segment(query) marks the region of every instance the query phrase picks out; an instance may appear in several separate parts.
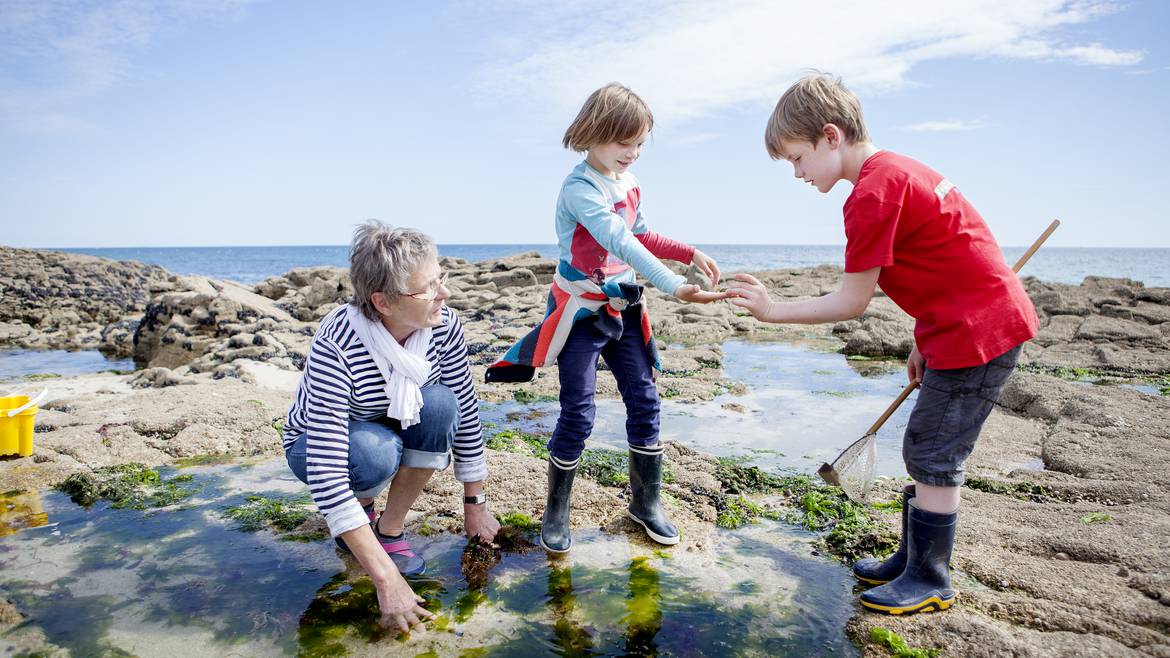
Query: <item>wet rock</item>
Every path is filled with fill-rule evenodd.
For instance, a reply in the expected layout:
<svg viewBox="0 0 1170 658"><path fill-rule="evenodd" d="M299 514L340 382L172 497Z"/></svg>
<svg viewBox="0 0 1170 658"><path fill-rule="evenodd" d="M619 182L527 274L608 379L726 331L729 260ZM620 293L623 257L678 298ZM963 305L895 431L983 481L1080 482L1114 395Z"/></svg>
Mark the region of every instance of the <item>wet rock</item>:
<svg viewBox="0 0 1170 658"><path fill-rule="evenodd" d="M1074 337L1079 340L1114 342L1129 342L1162 344L1162 337L1160 331L1148 325L1115 317L1097 316L1092 316L1085 319L1078 328Z"/></svg>
<svg viewBox="0 0 1170 658"><path fill-rule="evenodd" d="M168 368L154 367L139 371L128 380L128 384L133 388L160 388L181 385L193 385L198 382L193 378L181 376Z"/></svg>
<svg viewBox="0 0 1170 658"><path fill-rule="evenodd" d="M480 284L494 284L497 290L502 290L510 288L534 286L538 285L538 281L535 275L531 270L523 268L518 268L507 270L486 272L477 279Z"/></svg>
<svg viewBox="0 0 1170 658"><path fill-rule="evenodd" d="M160 294L152 300L135 334L135 359L150 366L171 368L191 364L214 347L229 342L228 338L243 331L258 320L267 319L285 325L295 324L296 320L272 301L236 283L211 280L204 277L175 277L176 289ZM266 347L245 347L247 358L265 354Z"/></svg>
<svg viewBox="0 0 1170 658"><path fill-rule="evenodd" d="M102 348L120 354L117 345L104 346L101 342L103 328L141 313L149 300L151 287L162 283L169 275L160 267L128 261L113 261L86 255L0 247L0 324L0 342L31 348L94 349Z"/></svg>

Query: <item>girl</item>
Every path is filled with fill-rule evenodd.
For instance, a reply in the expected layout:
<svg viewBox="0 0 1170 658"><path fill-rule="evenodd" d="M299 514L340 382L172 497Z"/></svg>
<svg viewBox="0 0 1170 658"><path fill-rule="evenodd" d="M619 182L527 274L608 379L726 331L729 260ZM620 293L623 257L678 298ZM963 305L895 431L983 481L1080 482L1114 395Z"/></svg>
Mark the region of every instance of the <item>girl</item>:
<svg viewBox="0 0 1170 658"><path fill-rule="evenodd" d="M553 553L567 553L572 543L569 527L570 495L580 455L594 424L597 359L602 356L613 373L626 406L631 496L629 515L656 542L673 546L680 536L659 502L663 447L659 442L659 401L652 368L660 368L643 299L643 287L635 283L635 272L682 301L704 303L726 298L726 293L704 292L664 266L659 258L693 264L716 284L720 275L716 262L695 248L649 231L640 212L640 186L628 169L637 160L653 126L653 116L642 99L621 84L612 83L592 93L564 135L563 146L588 155L563 182L555 219L561 257L549 295L545 320L487 370L488 382L530 381L536 368L556 362L559 366L561 413L549 444L548 491L541 532L541 546Z"/></svg>

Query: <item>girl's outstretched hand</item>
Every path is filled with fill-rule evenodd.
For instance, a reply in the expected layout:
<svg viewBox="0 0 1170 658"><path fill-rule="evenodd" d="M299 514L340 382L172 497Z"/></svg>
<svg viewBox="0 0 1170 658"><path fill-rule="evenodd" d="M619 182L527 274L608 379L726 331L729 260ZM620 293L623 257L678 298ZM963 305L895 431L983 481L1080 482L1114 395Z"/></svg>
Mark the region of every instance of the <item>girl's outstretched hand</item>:
<svg viewBox="0 0 1170 658"><path fill-rule="evenodd" d="M692 284L682 284L676 290L674 294L676 298L682 301L692 303L708 303L728 298L733 294L729 292L705 292L698 285Z"/></svg>
<svg viewBox="0 0 1170 658"><path fill-rule="evenodd" d="M716 261L697 249L694 249L692 257L691 264L695 265L704 275L710 279L712 287L718 289L720 273Z"/></svg>
<svg viewBox="0 0 1170 658"><path fill-rule="evenodd" d="M744 273L735 274L734 280L727 287L727 292L731 295L730 303L734 305L747 310L757 319L763 321L769 321L772 302L765 287L760 281L750 274Z"/></svg>

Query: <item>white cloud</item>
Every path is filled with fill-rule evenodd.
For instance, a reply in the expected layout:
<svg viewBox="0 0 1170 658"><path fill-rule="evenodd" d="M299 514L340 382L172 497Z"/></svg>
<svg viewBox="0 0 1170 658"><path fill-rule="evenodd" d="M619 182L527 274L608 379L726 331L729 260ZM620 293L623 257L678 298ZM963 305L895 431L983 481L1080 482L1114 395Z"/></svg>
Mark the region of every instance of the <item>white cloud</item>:
<svg viewBox="0 0 1170 658"><path fill-rule="evenodd" d="M230 17L255 0L116 0L104 3L92 3L63 0L3 0L0 21L0 124L25 132L41 134L73 134L92 130L93 126L84 118L73 116L79 103L119 84L133 71L132 58L162 36L192 21Z"/></svg>
<svg viewBox="0 0 1170 658"><path fill-rule="evenodd" d="M968 121L960 119L951 119L953 120L933 121L929 121L912 124L903 127L904 130L915 132L945 132L968 131L980 128L983 125L981 120Z"/></svg>
<svg viewBox="0 0 1170 658"><path fill-rule="evenodd" d="M770 103L808 67L834 72L854 88L891 89L906 85L908 73L919 63L946 58L996 57L1113 66L1136 64L1144 56L1136 50L1115 50L1098 43L1066 44L1060 28L1086 23L1119 9L1107 0L899 0L880 3L834 0L807 3L752 0L622 3L609 8L594 2L540 3L521 0L525 39L499 43L498 57L482 69L481 88L490 95L521 95L560 113L579 104L590 89L617 79L651 100L657 117L672 120L692 119L734 106Z"/></svg>

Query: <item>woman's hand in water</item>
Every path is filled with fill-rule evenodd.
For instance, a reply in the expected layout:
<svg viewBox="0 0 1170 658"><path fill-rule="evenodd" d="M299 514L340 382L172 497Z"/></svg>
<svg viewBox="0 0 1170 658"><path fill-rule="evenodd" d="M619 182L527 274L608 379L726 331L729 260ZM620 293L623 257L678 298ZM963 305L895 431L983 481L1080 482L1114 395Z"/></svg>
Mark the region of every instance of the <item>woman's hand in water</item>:
<svg viewBox="0 0 1170 658"><path fill-rule="evenodd" d="M733 295L727 292L704 292L698 285L692 284L682 284L675 291L674 296L681 301L692 303L708 303L728 298Z"/></svg>
<svg viewBox="0 0 1170 658"><path fill-rule="evenodd" d="M470 539L478 536L480 540L486 543L491 543L500 527L498 520L491 514L486 503L478 504L468 504L464 503L464 524L466 536Z"/></svg>
<svg viewBox="0 0 1170 658"><path fill-rule="evenodd" d="M388 629L408 633L415 627L421 628L423 621L431 619L434 615L420 606L425 600L416 594L402 576L396 570L384 582L376 583L377 595L381 616L379 624Z"/></svg>

